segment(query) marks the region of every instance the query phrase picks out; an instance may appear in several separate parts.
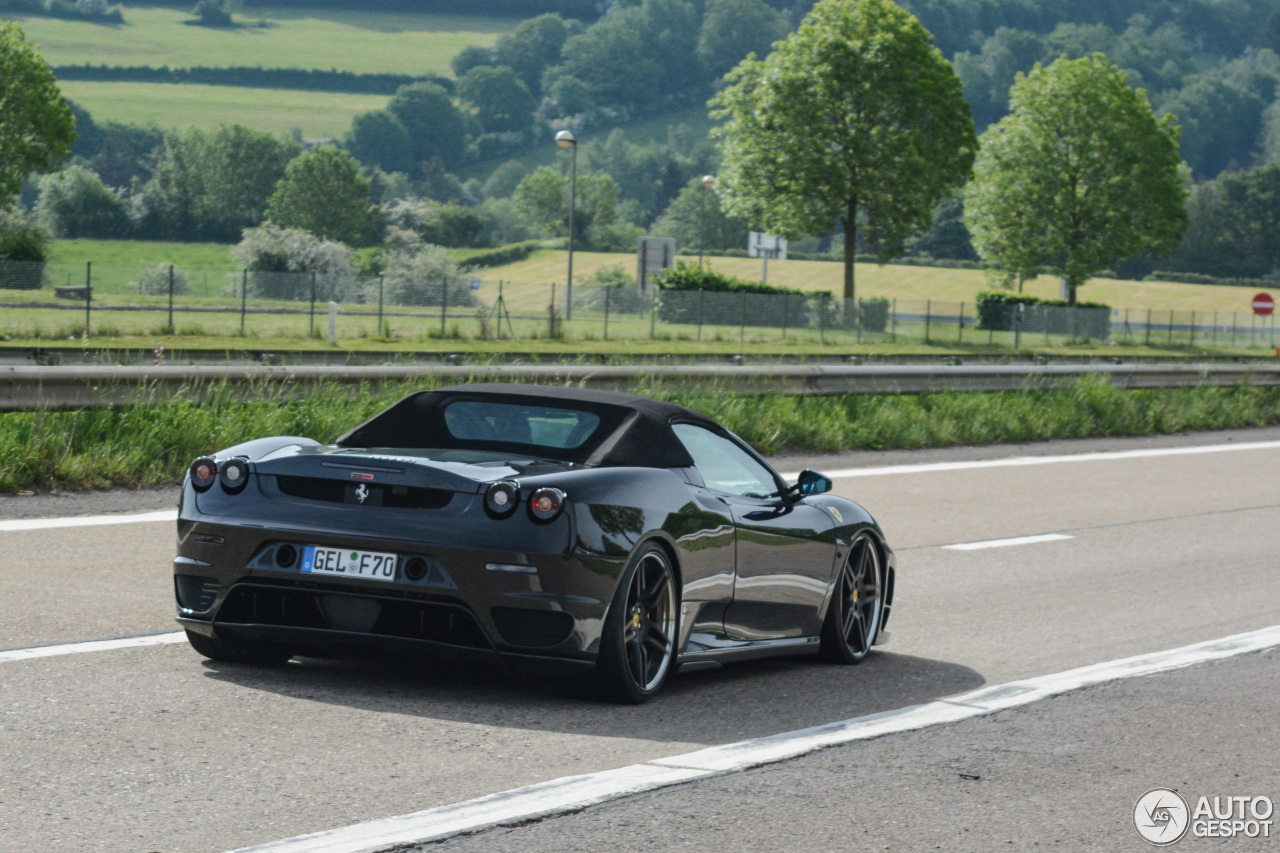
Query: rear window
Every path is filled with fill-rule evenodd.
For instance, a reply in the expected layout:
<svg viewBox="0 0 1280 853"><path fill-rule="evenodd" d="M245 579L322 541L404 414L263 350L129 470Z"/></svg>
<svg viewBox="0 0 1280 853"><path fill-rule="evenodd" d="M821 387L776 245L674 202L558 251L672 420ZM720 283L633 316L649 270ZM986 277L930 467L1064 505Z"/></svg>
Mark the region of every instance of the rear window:
<svg viewBox="0 0 1280 853"><path fill-rule="evenodd" d="M600 418L593 413L572 409L470 400L450 402L444 409L446 427L453 438L465 441L480 441L529 445L560 449L573 449L581 446L594 434L600 424Z"/></svg>

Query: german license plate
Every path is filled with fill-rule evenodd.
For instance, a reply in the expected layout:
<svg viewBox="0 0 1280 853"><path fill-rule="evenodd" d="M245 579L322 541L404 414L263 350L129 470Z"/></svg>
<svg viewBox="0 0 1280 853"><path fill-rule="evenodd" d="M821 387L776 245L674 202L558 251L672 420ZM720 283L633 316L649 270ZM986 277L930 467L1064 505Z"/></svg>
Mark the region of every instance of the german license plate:
<svg viewBox="0 0 1280 853"><path fill-rule="evenodd" d="M315 546L305 546L301 569L302 573L323 574L383 581L391 581L395 580L396 554L371 552Z"/></svg>

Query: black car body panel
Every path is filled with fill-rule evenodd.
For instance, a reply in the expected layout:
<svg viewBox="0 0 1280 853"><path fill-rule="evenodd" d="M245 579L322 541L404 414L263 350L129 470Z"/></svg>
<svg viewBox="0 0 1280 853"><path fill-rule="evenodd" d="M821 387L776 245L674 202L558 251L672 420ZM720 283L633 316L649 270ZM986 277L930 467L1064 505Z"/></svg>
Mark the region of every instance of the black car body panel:
<svg viewBox="0 0 1280 853"><path fill-rule="evenodd" d="M779 479L777 496L751 497L711 489L671 429L672 423L691 423L722 436L764 465L754 451L698 412L629 395L533 386L462 386L410 396L329 446L296 436L261 439L219 451L214 460L243 459L249 474L235 492L218 483L199 491L188 475L180 502L175 580L179 622L191 633L245 643L273 643L317 656L375 652L456 656L480 655L585 669L595 665L609 608L627 563L643 544L658 542L670 557L678 582L679 620L678 663L694 666L742 657L814 651L841 564L852 540L867 530L880 552L886 575L880 642L891 604L894 558L874 518L852 501L830 495L790 496ZM530 406L575 406L599 416L596 432L576 447L555 447L490 438L458 440L443 432L442 407L455 401L508 401ZM386 580L303 572L308 547L393 556ZM551 521L542 521L527 507L535 491L558 489L564 506ZM486 506L486 493L497 482L518 488L517 506L502 518Z"/></svg>

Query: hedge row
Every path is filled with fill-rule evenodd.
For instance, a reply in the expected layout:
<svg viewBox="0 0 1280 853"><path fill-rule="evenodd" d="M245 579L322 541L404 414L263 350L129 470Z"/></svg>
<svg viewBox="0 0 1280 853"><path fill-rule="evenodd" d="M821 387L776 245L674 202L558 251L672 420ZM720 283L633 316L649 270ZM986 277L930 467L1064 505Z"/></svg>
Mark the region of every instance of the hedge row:
<svg viewBox="0 0 1280 853"><path fill-rule="evenodd" d="M476 269L500 266L524 260L534 251L541 247L540 241L533 240L509 245L477 253L458 260L459 266Z"/></svg>
<svg viewBox="0 0 1280 853"><path fill-rule="evenodd" d="M171 68L167 67L84 65L55 66L52 70L60 80L194 84L368 94L394 94L401 86L421 82L433 82L452 92L454 83L450 79L433 75L417 76L383 73L357 73L333 70L249 67L248 66Z"/></svg>
<svg viewBox="0 0 1280 853"><path fill-rule="evenodd" d="M1018 324L1018 305L1023 306L1020 326L1023 333L1044 332L1086 337L1097 340L1106 340L1110 334L1111 307L1100 303L1078 302L1073 308L1064 300L1043 299L1027 295L1001 291L984 291L977 294L978 327L983 330L1014 331Z"/></svg>
<svg viewBox="0 0 1280 853"><path fill-rule="evenodd" d="M1280 281L1254 278L1235 278L1221 277L1192 273L1165 271L1158 270L1145 277L1143 281L1186 283L1219 286L1230 286L1264 288L1271 288L1280 287Z"/></svg>

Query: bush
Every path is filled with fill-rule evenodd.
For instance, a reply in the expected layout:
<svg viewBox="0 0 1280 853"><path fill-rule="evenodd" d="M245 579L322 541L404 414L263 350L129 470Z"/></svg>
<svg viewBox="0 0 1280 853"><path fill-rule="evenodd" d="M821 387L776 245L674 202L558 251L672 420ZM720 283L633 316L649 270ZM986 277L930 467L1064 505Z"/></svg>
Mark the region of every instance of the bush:
<svg viewBox="0 0 1280 853"><path fill-rule="evenodd" d="M890 311L890 300L885 298L858 299L858 313L862 330L870 332L883 332L887 328Z"/></svg>
<svg viewBox="0 0 1280 853"><path fill-rule="evenodd" d="M38 289L42 286L44 266L49 254L47 246L49 233L34 216L11 208L0 208L0 289Z"/></svg>
<svg viewBox="0 0 1280 853"><path fill-rule="evenodd" d="M458 266L451 262L443 248L436 246L426 246L416 251L410 250L395 251L389 255L385 273L385 292L387 301L393 304L415 306L440 306L442 297L447 298L447 306L474 307L480 304Z"/></svg>
<svg viewBox="0 0 1280 853"><path fill-rule="evenodd" d="M624 270L620 264L600 269L584 281L574 297L574 309L603 312L607 309L611 313L644 314L652 305L652 299L640 293L636 286L635 278Z"/></svg>
<svg viewBox="0 0 1280 853"><path fill-rule="evenodd" d="M112 239L126 236L130 229L128 203L117 191L106 186L95 172L81 166L70 166L62 172L49 174L39 179L40 193L35 210L41 221L47 225L54 235L66 238Z"/></svg>
<svg viewBox="0 0 1280 853"><path fill-rule="evenodd" d="M354 273L351 249L342 243L322 239L301 229L286 229L269 222L256 228L244 229L242 242L232 249L232 257L248 271L249 292L256 297L308 301L312 295L312 277L308 273L315 273L315 295L318 300L342 299L344 292Z"/></svg>
<svg viewBox="0 0 1280 853"><path fill-rule="evenodd" d="M1076 337L1086 337L1097 340L1106 340L1110 335L1111 307L1100 303L1077 303L1073 310L1065 300L1047 300L1027 295L998 291L984 291L977 294L978 329L1010 332L1015 329L1015 319L1018 304L1025 306L1020 331L1027 333L1067 334Z"/></svg>
<svg viewBox="0 0 1280 853"><path fill-rule="evenodd" d="M172 292L176 295L183 295L190 292L188 275L185 270L166 264L153 264L147 263L141 268L137 284L139 292L146 295L168 295L170 291L170 271L172 268Z"/></svg>

